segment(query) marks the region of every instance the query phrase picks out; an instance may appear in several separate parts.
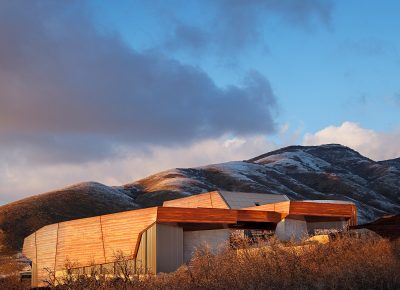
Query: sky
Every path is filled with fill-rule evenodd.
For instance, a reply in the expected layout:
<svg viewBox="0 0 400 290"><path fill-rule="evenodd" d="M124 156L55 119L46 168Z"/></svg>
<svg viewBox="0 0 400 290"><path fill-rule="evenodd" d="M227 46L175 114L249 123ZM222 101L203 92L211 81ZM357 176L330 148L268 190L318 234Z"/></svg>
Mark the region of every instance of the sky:
<svg viewBox="0 0 400 290"><path fill-rule="evenodd" d="M80 182L93 180L109 185L121 185L170 168L199 166L214 163L248 159L283 146L339 143L348 146L375 161L400 157L400 72L399 1L311 0L281 0L97 1L38 1L2 0L0 4L0 205L25 197Z"/></svg>

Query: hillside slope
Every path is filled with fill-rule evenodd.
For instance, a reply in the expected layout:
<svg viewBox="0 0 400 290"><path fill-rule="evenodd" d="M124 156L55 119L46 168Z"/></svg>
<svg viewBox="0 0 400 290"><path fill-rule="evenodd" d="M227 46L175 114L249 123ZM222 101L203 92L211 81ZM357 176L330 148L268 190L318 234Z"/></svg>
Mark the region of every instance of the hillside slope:
<svg viewBox="0 0 400 290"><path fill-rule="evenodd" d="M0 207L0 245L4 247L0 251L1 252L18 249L22 246L23 238L38 229L48 224L54 223L67 220L93 216L137 208L138 206L134 203L133 199L121 190L110 187L94 182L85 182L62 189L29 197Z"/></svg>
<svg viewBox="0 0 400 290"><path fill-rule="evenodd" d="M181 168L164 171L135 182L118 187L111 187L97 183L83 183L59 190L31 197L0 207L0 236L3 240L3 245L12 250L21 248L23 238L44 225L66 220L150 206L161 205L163 201L208 191L217 190L243 191L285 194L291 199L336 199L352 201L357 204L360 223L369 222L385 214L395 214L400 212L400 176L399 159L375 162L344 146L332 144L319 146L293 146L284 148L244 161L236 161L193 168Z"/></svg>
<svg viewBox="0 0 400 290"><path fill-rule="evenodd" d="M332 144L319 146L292 146L264 154L246 161L237 161L211 165L196 168L168 170L124 186L128 190L139 193L135 200L139 205L154 205L169 197L163 194L185 196L190 194L219 189L223 190L259 192L285 194L292 200L311 199L335 199L352 201L357 204L360 223L371 221L387 213L400 213L400 169L392 165L392 161L376 162L361 155L352 149L339 145Z"/></svg>

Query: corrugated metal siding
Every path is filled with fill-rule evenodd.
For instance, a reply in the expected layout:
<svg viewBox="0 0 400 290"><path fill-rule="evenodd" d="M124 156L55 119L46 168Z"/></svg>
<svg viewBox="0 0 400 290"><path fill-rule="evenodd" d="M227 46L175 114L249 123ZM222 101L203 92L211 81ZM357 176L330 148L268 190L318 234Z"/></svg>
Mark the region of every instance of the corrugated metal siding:
<svg viewBox="0 0 400 290"><path fill-rule="evenodd" d="M135 261L136 267L136 273L143 273L145 272L147 268L146 257L146 251L147 237L146 232L144 232L141 237L139 246L136 257Z"/></svg>
<svg viewBox="0 0 400 290"><path fill-rule="evenodd" d="M156 247L157 237L156 224L155 224L146 230L146 261L147 269L146 269L148 273L155 274L156 272Z"/></svg>
<svg viewBox="0 0 400 290"><path fill-rule="evenodd" d="M229 239L229 237L233 230L231 229L219 229L215 230L209 230L189 231L185 231L183 235L184 239L183 240L184 244L183 248L184 262L188 262L192 257L197 248L204 246L207 246L212 252L216 253L220 249L226 245L226 243Z"/></svg>
<svg viewBox="0 0 400 290"><path fill-rule="evenodd" d="M181 227L173 226L162 224L157 224L157 264L157 272L170 272L174 271L183 264L183 230Z"/></svg>
<svg viewBox="0 0 400 290"><path fill-rule="evenodd" d="M259 193L239 192L219 191L219 192L225 201L231 209L237 209L251 207L258 205L268 204L285 201L289 200L287 196L285 195Z"/></svg>

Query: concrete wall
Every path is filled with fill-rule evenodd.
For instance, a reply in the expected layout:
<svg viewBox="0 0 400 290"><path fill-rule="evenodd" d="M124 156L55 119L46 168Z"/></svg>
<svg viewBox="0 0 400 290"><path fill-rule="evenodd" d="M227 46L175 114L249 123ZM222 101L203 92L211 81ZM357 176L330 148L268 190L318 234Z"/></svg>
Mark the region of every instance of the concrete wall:
<svg viewBox="0 0 400 290"><path fill-rule="evenodd" d="M323 217L319 217L319 221L312 218L305 218L304 216L296 215L289 215L284 219L277 224L276 230L275 235L276 233L277 238L283 241L287 241L292 239L298 241L306 237L310 234L314 234L315 230L344 230L348 227L348 222L343 218L337 218L337 220L332 220L332 218L326 219L325 222Z"/></svg>
<svg viewBox="0 0 400 290"><path fill-rule="evenodd" d="M308 236L308 233L307 224L305 220L304 216L299 216L289 215L284 219L280 221L277 225L275 234L279 240L286 241L292 240L292 239L296 241L300 240Z"/></svg>
<svg viewBox="0 0 400 290"><path fill-rule="evenodd" d="M217 252L229 239L230 235L232 231L231 229L220 229L216 230L212 230L190 231L183 231L183 258L184 262L188 262L192 258L193 254L198 247L205 245L209 247L213 252Z"/></svg>

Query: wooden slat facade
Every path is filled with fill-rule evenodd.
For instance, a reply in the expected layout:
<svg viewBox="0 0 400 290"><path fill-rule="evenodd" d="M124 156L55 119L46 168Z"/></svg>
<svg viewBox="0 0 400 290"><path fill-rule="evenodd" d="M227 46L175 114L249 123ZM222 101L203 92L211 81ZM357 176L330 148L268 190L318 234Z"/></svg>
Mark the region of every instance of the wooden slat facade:
<svg viewBox="0 0 400 290"><path fill-rule="evenodd" d="M64 268L67 259L72 263L77 263L84 266L92 264L98 264L105 263L104 255L102 233L101 234L100 216L91 218L87 218L71 221L59 223L57 248L56 263L56 270L60 270Z"/></svg>
<svg viewBox="0 0 400 290"><path fill-rule="evenodd" d="M214 192L210 192L210 196L212 205L212 208L224 208L226 209L230 207L228 205L222 197L220 193L217 191L212 191Z"/></svg>
<svg viewBox="0 0 400 290"><path fill-rule="evenodd" d="M53 224L44 227L40 229L36 232L36 252L37 268L42 270L37 271L37 281L45 281L50 278L49 271L54 271L55 266L57 235L58 224Z"/></svg>
<svg viewBox="0 0 400 290"><path fill-rule="evenodd" d="M297 201L286 201L272 204L268 204L252 207L246 208L247 210L260 211L273 211L281 213L282 217L283 218L288 215L320 216L323 217L342 217L350 220L350 225L357 224L357 212L355 204L345 203L335 203L319 202Z"/></svg>
<svg viewBox="0 0 400 290"><path fill-rule="evenodd" d="M139 246L140 236L142 232L156 222L157 208L153 207L154 208L149 208L123 212L114 214L101 216L101 222L103 231L103 235L105 254L106 262L112 262L117 251L121 251L127 255L135 255Z"/></svg>
<svg viewBox="0 0 400 290"><path fill-rule="evenodd" d="M30 257L30 261L31 259L32 263L36 263L36 232L33 233L24 239L23 250L22 250L25 255L25 256Z"/></svg>
<svg viewBox="0 0 400 290"><path fill-rule="evenodd" d="M323 202L321 203L317 202L295 201L290 201L290 214L297 215L311 216L330 217L341 217L346 218L349 222L350 227L357 224L357 210L355 204L347 203L335 203Z"/></svg>
<svg viewBox="0 0 400 290"><path fill-rule="evenodd" d="M170 207L193 208L219 208L228 209L229 207L220 195L218 191L212 191L214 192L209 192L195 195L183 198L163 202L163 207Z"/></svg>
<svg viewBox="0 0 400 290"><path fill-rule="evenodd" d="M295 201L290 201L290 214L298 215L317 216L325 216L348 217L352 217L353 213L353 209L354 205L350 204L328 203L309 202Z"/></svg>
<svg viewBox="0 0 400 290"><path fill-rule="evenodd" d="M281 219L281 214L273 211L264 211L244 210L237 210L237 221L240 222L263 222L278 223Z"/></svg>
<svg viewBox="0 0 400 290"><path fill-rule="evenodd" d="M236 223L237 219L237 214L236 210L223 209L193 208L164 207L158 207L157 222L166 223L176 222L187 223L222 223L231 224Z"/></svg>
<svg viewBox="0 0 400 290"><path fill-rule="evenodd" d="M282 202L274 203L270 204L266 204L257 206L254 206L246 208L244 209L255 211L271 211L278 212L284 215L287 214L285 215L289 214L290 206L291 201L284 201Z"/></svg>
<svg viewBox="0 0 400 290"><path fill-rule="evenodd" d="M64 269L67 261L76 267L88 266L113 262L118 251L122 251L126 255L136 255L140 242L141 234L156 221L157 208L144 209L69 221L53 224L42 228L29 236L24 240L23 253L25 256L32 260L36 271L32 275L32 285L37 286L47 286L43 282L50 278L49 272L56 272Z"/></svg>

